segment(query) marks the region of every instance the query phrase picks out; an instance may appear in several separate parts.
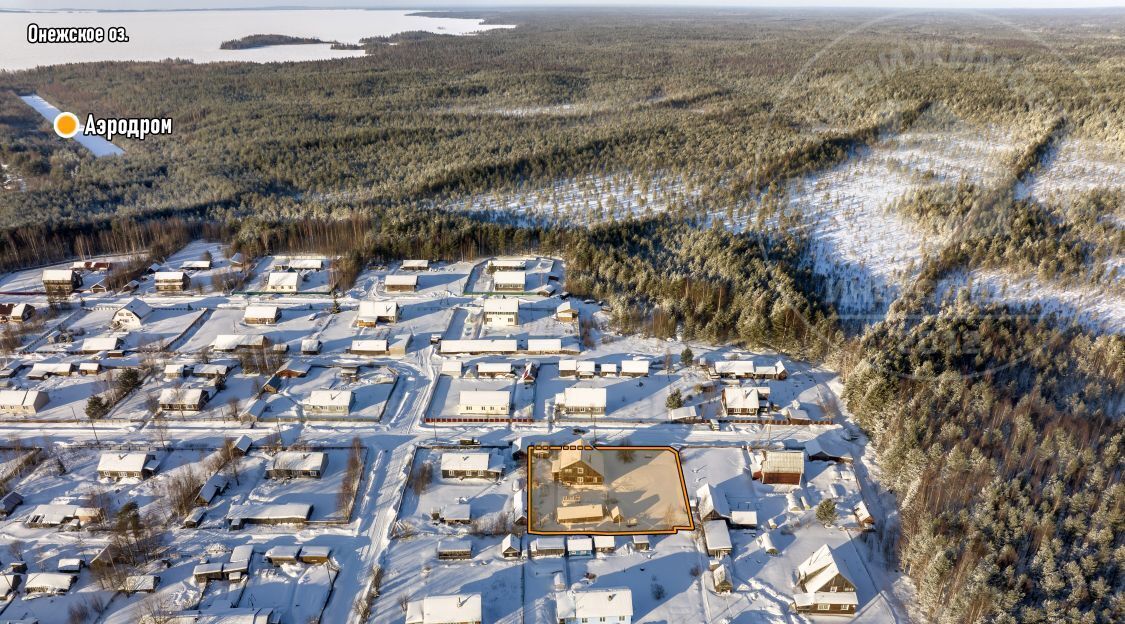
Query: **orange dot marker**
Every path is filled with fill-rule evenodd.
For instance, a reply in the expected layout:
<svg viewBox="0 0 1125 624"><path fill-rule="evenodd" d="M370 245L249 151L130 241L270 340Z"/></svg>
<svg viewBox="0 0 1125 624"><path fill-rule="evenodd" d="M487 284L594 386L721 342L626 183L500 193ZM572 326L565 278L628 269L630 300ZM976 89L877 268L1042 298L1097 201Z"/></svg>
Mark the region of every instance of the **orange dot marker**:
<svg viewBox="0 0 1125 624"><path fill-rule="evenodd" d="M78 117L74 114L69 112L61 112L56 117L53 123L56 134L63 138L72 138L78 133L79 127Z"/></svg>

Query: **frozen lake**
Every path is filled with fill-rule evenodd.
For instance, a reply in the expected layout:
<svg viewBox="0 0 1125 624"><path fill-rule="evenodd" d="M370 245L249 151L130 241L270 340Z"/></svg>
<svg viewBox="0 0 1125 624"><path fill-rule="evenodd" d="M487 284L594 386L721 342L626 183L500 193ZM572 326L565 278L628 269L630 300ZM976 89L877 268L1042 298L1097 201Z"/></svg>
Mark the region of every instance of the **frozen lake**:
<svg viewBox="0 0 1125 624"><path fill-rule="evenodd" d="M101 61L157 61L170 58L189 59L198 62L242 61L255 62L303 61L362 56L363 50L332 50L329 44L284 45L242 50L219 50L221 42L255 34L276 34L357 44L361 38L416 31L461 35L509 26L482 25L479 19L440 18L411 15L416 11L376 10L300 10L151 11L123 12L73 11L0 11L0 70L23 70L38 66ZM28 44L27 29L31 22L43 27L118 26L125 27L129 38L127 43Z"/></svg>

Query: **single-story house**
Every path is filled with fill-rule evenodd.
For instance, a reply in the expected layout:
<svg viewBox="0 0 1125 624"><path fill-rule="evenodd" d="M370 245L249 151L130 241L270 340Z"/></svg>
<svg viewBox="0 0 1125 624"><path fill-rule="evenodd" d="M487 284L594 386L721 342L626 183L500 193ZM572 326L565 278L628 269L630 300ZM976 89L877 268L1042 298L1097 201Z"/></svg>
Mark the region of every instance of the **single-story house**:
<svg viewBox="0 0 1125 624"><path fill-rule="evenodd" d="M344 390L316 390L311 392L310 396L302 405L305 412L309 414L345 416L349 414L354 400L352 391Z"/></svg>
<svg viewBox="0 0 1125 624"><path fill-rule="evenodd" d="M482 624L482 596L478 593L471 594L443 595L430 596L417 600L411 600L407 602L405 624Z"/></svg>
<svg viewBox="0 0 1125 624"><path fill-rule="evenodd" d="M556 608L556 619L559 624L583 624L588 623L631 624L633 615L633 603L631 590L627 588L601 588L597 589L571 590L557 593L555 598Z"/></svg>
<svg viewBox="0 0 1125 624"><path fill-rule="evenodd" d="M196 503L200 505L208 505L215 500L216 497L226 490L229 484L228 478L221 473L217 473L210 476L201 488L196 498Z"/></svg>
<svg viewBox="0 0 1125 624"><path fill-rule="evenodd" d="M275 456L271 465L266 472L267 478L295 478L300 477L321 478L326 470L328 458L326 453L309 451L282 451Z"/></svg>
<svg viewBox="0 0 1125 624"><path fill-rule="evenodd" d="M524 271L495 271L492 276L493 278L493 287L495 291L502 291L523 292L526 288L526 275Z"/></svg>
<svg viewBox="0 0 1125 624"><path fill-rule="evenodd" d="M478 378L511 378L515 376L512 362L482 362L477 364L476 371Z"/></svg>
<svg viewBox="0 0 1125 624"><path fill-rule="evenodd" d="M37 594L60 595L67 593L77 578L74 574L42 572L28 574L24 583L24 590L26 594Z"/></svg>
<svg viewBox="0 0 1125 624"><path fill-rule="evenodd" d="M651 361L643 359L622 360L621 365L620 373L622 377L645 377L649 375Z"/></svg>
<svg viewBox="0 0 1125 624"><path fill-rule="evenodd" d="M82 341L77 352L84 354L93 354L103 352L117 351L121 348L122 342L121 337L102 337L88 338Z"/></svg>
<svg viewBox="0 0 1125 624"><path fill-rule="evenodd" d="M725 520L712 520L703 523L703 534L707 552L709 556L715 557L731 554L732 546L728 526Z"/></svg>
<svg viewBox="0 0 1125 624"><path fill-rule="evenodd" d="M593 539L595 551L601 553L613 553L616 549L616 537L612 535L595 535Z"/></svg>
<svg viewBox="0 0 1125 624"><path fill-rule="evenodd" d="M472 520L472 515L471 506L467 503L451 503L442 507L439 512L439 517L442 522L449 525L464 525L471 524Z"/></svg>
<svg viewBox="0 0 1125 624"><path fill-rule="evenodd" d="M305 525L312 512L312 505L297 503L287 503L285 504L250 504L232 505L226 517L230 530L241 529L245 524L264 524L277 525L282 524Z"/></svg>
<svg viewBox="0 0 1125 624"><path fill-rule="evenodd" d="M384 281L384 287L387 292L416 292L418 288L418 284L419 280L417 275L392 275L385 276Z"/></svg>
<svg viewBox="0 0 1125 624"><path fill-rule="evenodd" d="M348 350L349 353L355 355L380 356L388 354L388 341L384 339L361 339L359 340L353 340Z"/></svg>
<svg viewBox="0 0 1125 624"><path fill-rule="evenodd" d="M135 478L144 479L154 474L159 463L152 453L140 452L121 453L117 452L107 452L101 454L97 468L99 478L113 479L128 478Z"/></svg>
<svg viewBox="0 0 1125 624"><path fill-rule="evenodd" d="M470 451L464 452L448 451L441 454L440 469L442 477L450 479L476 478L499 479L502 473L503 467L502 461L499 456L487 451Z"/></svg>
<svg viewBox="0 0 1125 624"><path fill-rule="evenodd" d="M469 340L442 340L439 346L439 350L442 355L517 354L518 350L518 341L513 339L471 339Z"/></svg>
<svg viewBox="0 0 1125 624"><path fill-rule="evenodd" d="M577 557L591 557L594 553L594 549L593 540L587 536L570 535L566 537L566 546L568 556Z"/></svg>
<svg viewBox="0 0 1125 624"><path fill-rule="evenodd" d="M426 259L407 259L402 261L401 268L402 270L417 271L425 271L429 269L430 261Z"/></svg>
<svg viewBox="0 0 1125 624"><path fill-rule="evenodd" d="M216 336L211 345L212 350L222 352L231 352L264 349L267 345L267 339L265 335L227 334L221 334Z"/></svg>
<svg viewBox="0 0 1125 624"><path fill-rule="evenodd" d="M568 301L564 301L556 308L555 315L557 320L561 322L576 322L579 317L579 312L572 302Z"/></svg>
<svg viewBox="0 0 1125 624"><path fill-rule="evenodd" d="M463 391L459 393L458 414L464 416L499 416L508 417L510 413L510 392L502 390L477 390L473 391Z"/></svg>
<svg viewBox="0 0 1125 624"><path fill-rule="evenodd" d="M799 485L803 477L805 457L803 451L765 451L765 456L761 463L760 476L762 483L773 484L780 484Z"/></svg>
<svg viewBox="0 0 1125 624"><path fill-rule="evenodd" d="M566 414L600 415L605 415L607 407L607 389L603 387L586 388L582 387L572 387L564 389L560 400L556 396L556 404L564 409Z"/></svg>
<svg viewBox="0 0 1125 624"><path fill-rule="evenodd" d="M360 302L359 308L356 319L356 325L360 327L375 327L379 322L392 323L399 321L400 308L398 302L388 301L369 301L365 300Z"/></svg>
<svg viewBox="0 0 1125 624"><path fill-rule="evenodd" d="M606 514L604 505L596 503L594 504L588 504L564 506L560 506L556 508L556 521L560 524L584 524L602 522L605 518Z"/></svg>
<svg viewBox="0 0 1125 624"><path fill-rule="evenodd" d="M0 390L0 413L27 415L34 415L50 401L47 392L35 390Z"/></svg>
<svg viewBox="0 0 1125 624"><path fill-rule="evenodd" d="M565 555L565 541L562 537L556 536L538 536L532 539L530 546L530 555L532 558L545 557L560 557Z"/></svg>
<svg viewBox="0 0 1125 624"><path fill-rule="evenodd" d="M278 306L272 305L250 305L244 310L243 323L254 325L276 324L280 317L280 310Z"/></svg>
<svg viewBox="0 0 1125 624"><path fill-rule="evenodd" d="M302 277L299 273L293 272L273 271L268 274L263 290L267 292L288 293L297 293L302 279Z"/></svg>
<svg viewBox="0 0 1125 624"><path fill-rule="evenodd" d="M191 374L194 377L212 380L221 380L226 378L230 372L230 366L223 364L209 363L207 364L197 364L192 367Z"/></svg>
<svg viewBox="0 0 1125 624"><path fill-rule="evenodd" d="M523 556L522 540L519 536L512 534L507 534L502 541L501 546L501 554L504 558L511 559L517 559Z"/></svg>
<svg viewBox="0 0 1125 624"><path fill-rule="evenodd" d="M437 558L441 560L463 560L472 558L472 539L457 538L455 539L443 539L439 541L436 550Z"/></svg>
<svg viewBox="0 0 1125 624"><path fill-rule="evenodd" d="M275 546L270 548L264 555L265 560L273 565L278 566L286 564L294 564L299 561L299 557L302 547L296 545L292 546Z"/></svg>
<svg viewBox="0 0 1125 624"><path fill-rule="evenodd" d="M182 387L180 388L167 388L162 390L159 396L159 403L161 410L169 412L200 412L211 397L210 389L204 388Z"/></svg>
<svg viewBox="0 0 1125 624"><path fill-rule="evenodd" d="M721 399L724 414L731 416L755 416L769 412L770 406L770 389L764 385L756 387L724 387Z"/></svg>
<svg viewBox="0 0 1125 624"><path fill-rule="evenodd" d="M302 355L315 355L320 353L322 346L322 344L320 340L314 338L312 339L303 339L300 344L300 350Z"/></svg>
<svg viewBox="0 0 1125 624"><path fill-rule="evenodd" d="M709 484L705 483L698 488L696 495L697 499L697 507L699 515L701 521L722 520L730 520L731 512L726 496Z"/></svg>
<svg viewBox="0 0 1125 624"><path fill-rule="evenodd" d="M84 507L68 504L42 504L36 506L29 514L23 523L29 527L39 528L46 527L57 527L66 525L76 528L99 521L102 517L100 509L93 507Z"/></svg>
<svg viewBox="0 0 1125 624"><path fill-rule="evenodd" d="M141 575L127 575L119 589L128 596L136 593L154 593L160 580L160 576L149 574Z"/></svg>
<svg viewBox="0 0 1125 624"><path fill-rule="evenodd" d="M321 546L307 545L301 548L300 562L311 565L318 565L330 562L331 547L327 546Z"/></svg>

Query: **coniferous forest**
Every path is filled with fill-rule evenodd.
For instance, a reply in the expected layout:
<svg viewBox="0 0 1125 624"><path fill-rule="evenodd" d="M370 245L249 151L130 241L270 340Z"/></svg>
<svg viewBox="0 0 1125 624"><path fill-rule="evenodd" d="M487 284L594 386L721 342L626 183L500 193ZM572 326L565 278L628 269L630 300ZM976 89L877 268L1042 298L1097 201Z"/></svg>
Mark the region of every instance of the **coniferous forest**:
<svg viewBox="0 0 1125 624"><path fill-rule="evenodd" d="M1068 140L1125 149L1125 12L955 14L928 12L888 19L866 12L572 10L476 11L472 16L518 27L465 37L414 34L367 40L364 58L282 64L103 63L61 66L0 75L0 159L21 181L0 193L1 267L5 270L98 253L169 247L196 236L219 239L252 256L300 249L340 255L337 270L345 283L370 262L408 257L455 260L530 250L565 258L569 291L606 301L621 330L774 349L833 367L844 377L847 407L875 443L888 487L898 495L902 521L879 536L917 585L920 610L934 622L1119 622L1125 620L1125 336L1086 327L1063 314L935 295L943 280L980 269L1024 272L1053 283L1083 283L1120 293L1120 276L1104 262L1125 255L1125 180L1044 201L1023 191ZM823 276L810 269L811 228L792 197L794 181L825 172L906 131L939 106L971 126L1004 128L1011 141L992 176L971 180L929 179L906 194L886 197L891 210L938 241L884 315L858 323L840 319ZM676 180L660 211L599 206L604 218L592 222L457 210L469 198L536 190L582 176ZM173 117L175 134L118 142L126 156L98 159L62 139L16 96L36 92L62 108L109 117Z"/></svg>

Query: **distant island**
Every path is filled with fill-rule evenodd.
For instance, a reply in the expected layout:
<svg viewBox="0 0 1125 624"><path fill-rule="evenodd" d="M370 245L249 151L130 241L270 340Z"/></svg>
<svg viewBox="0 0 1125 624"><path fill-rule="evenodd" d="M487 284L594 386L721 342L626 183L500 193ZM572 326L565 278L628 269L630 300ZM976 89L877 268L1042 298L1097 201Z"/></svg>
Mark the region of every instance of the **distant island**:
<svg viewBox="0 0 1125 624"><path fill-rule="evenodd" d="M307 38L276 34L254 34L237 39L225 41L220 44L220 49L227 50L240 50L282 45L316 44L331 43L340 45L336 42L330 42L315 38Z"/></svg>

